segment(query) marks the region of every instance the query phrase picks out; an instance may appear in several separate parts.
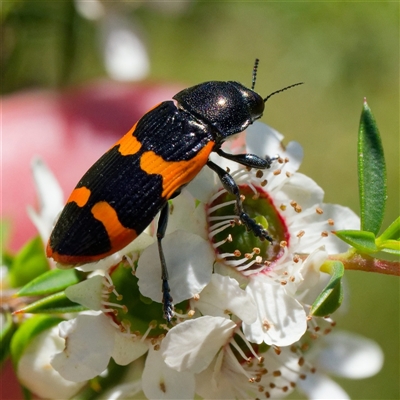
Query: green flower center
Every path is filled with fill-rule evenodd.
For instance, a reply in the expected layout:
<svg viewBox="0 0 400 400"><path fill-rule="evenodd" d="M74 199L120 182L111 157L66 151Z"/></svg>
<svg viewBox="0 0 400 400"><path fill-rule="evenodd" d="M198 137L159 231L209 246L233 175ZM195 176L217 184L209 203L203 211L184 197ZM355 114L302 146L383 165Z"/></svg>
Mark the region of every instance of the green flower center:
<svg viewBox="0 0 400 400"><path fill-rule="evenodd" d="M163 316L162 304L153 301L141 295L138 285L138 279L132 272L131 266L126 262L122 262L110 272L115 290L115 292L110 292L107 302L114 304L116 306L108 306L115 311L109 314L115 323L119 325L121 330L135 334L142 335L148 331L150 326L153 328L147 337L153 338L166 333L165 327L166 321ZM184 304L177 305L181 309ZM160 292L161 290L161 278L160 280Z"/></svg>
<svg viewBox="0 0 400 400"><path fill-rule="evenodd" d="M235 198L228 193L224 193L219 196L208 206L208 220L210 236L212 236L212 242L219 258L228 265L237 267L247 265L249 266L245 269L258 270L263 266L268 266L282 256L283 252L283 246L287 245L289 240L289 233L284 220L281 215L277 210L268 194L260 188L256 188L257 194L247 185L240 185L240 193L245 197L243 204L244 208L248 215L252 218L265 229L267 229L273 240L272 244L266 240L261 240L251 232L247 231L244 225L240 223L235 215ZM243 263L239 262L243 259Z"/></svg>

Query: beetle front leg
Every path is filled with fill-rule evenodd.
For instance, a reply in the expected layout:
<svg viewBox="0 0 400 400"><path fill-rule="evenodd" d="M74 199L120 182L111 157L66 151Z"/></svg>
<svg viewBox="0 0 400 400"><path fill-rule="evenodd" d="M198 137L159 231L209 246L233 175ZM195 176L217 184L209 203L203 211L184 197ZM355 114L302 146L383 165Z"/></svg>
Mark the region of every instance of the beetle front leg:
<svg viewBox="0 0 400 400"><path fill-rule="evenodd" d="M226 153L220 149L216 149L216 153L222 157L233 161L243 165L251 168L262 169L267 169L271 167L273 161L277 160L280 157L278 156L271 157L267 156L263 158L253 154L232 154Z"/></svg>
<svg viewBox="0 0 400 400"><path fill-rule="evenodd" d="M245 226L247 230L251 231L261 240L267 239L271 244L273 241L266 230L259 224L250 217L244 210L241 198L239 189L236 183L230 174L217 165L211 161L208 161L207 164L214 172L216 172L221 181L226 191L236 197L236 212L238 216L241 221Z"/></svg>
<svg viewBox="0 0 400 400"><path fill-rule="evenodd" d="M163 251L161 242L165 235L166 230L168 221L169 209L169 205L167 201L161 210L160 218L159 218L157 230L157 240L162 272L161 277L162 281L163 309L164 316L168 323L170 323L172 318L173 312L173 306L172 302L173 300L170 294L170 289L168 281L168 273L165 258Z"/></svg>

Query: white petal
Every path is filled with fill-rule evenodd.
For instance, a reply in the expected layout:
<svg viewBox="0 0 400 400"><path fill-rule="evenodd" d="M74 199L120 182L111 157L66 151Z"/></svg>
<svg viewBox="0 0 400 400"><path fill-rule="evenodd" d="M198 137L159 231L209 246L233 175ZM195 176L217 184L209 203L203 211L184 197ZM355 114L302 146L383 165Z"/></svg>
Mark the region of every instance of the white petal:
<svg viewBox="0 0 400 400"><path fill-rule="evenodd" d="M176 399L192 399L195 394L195 382L194 375L189 372L179 372L174 369L170 368L165 364L160 351L156 351L151 347L147 356L146 362L142 377L142 383L143 391L148 399L163 399L167 400Z"/></svg>
<svg viewBox="0 0 400 400"><path fill-rule="evenodd" d="M257 276L252 278L246 289L253 297L257 305L258 317L256 322L252 324L243 324L243 330L248 340L252 342L259 343L264 342L270 345L287 346L299 340L305 332L307 327L306 318L306 314L301 304L295 299L287 294L284 288L280 285L274 284L266 276Z"/></svg>
<svg viewBox="0 0 400 400"><path fill-rule="evenodd" d="M322 188L317 185L312 179L300 173L295 173L287 180L285 184L278 192L274 194L274 199L277 204L283 203L287 205L289 211L293 208L288 206L291 200L295 200L302 208L304 210L317 204L321 204L324 196L324 192ZM301 219L301 213L296 215L300 215Z"/></svg>
<svg viewBox="0 0 400 400"><path fill-rule="evenodd" d="M354 379L360 379L372 376L379 372L382 367L384 358L382 350L376 342L357 334L344 332L335 332L324 337L324 342L325 348L319 351L315 361L316 367L339 376Z"/></svg>
<svg viewBox="0 0 400 400"><path fill-rule="evenodd" d="M169 276L169 282L171 290L171 295L175 303L188 299L199 293L207 285L211 278L214 253L208 241L204 240L200 236L180 230L178 230L166 236L162 243ZM157 302L161 302L162 298L160 277L161 273L161 266L157 246L158 245L154 244L147 248L140 257L136 274L140 291L144 296L148 297Z"/></svg>
<svg viewBox="0 0 400 400"><path fill-rule="evenodd" d="M332 204L322 204L321 207L325 213L323 215L325 220L332 219L334 222L334 226L326 224L326 229L328 232L332 230L353 229L357 230L360 229L360 217L350 209L346 207L340 205ZM339 239L333 234L328 236L324 242L325 247L329 254L340 253L347 251L349 247L346 243Z"/></svg>
<svg viewBox="0 0 400 400"><path fill-rule="evenodd" d="M209 168L203 168L197 176L190 182L186 188L191 194L195 198L203 203L207 203L212 195L216 192L217 188L222 186L216 174Z"/></svg>
<svg viewBox="0 0 400 400"><path fill-rule="evenodd" d="M117 364L122 365L126 365L130 363L140 357L148 351L148 345L138 339L133 339L133 338L123 334L115 329L114 343L114 347L111 355Z"/></svg>
<svg viewBox="0 0 400 400"><path fill-rule="evenodd" d="M278 155L283 158L289 158L288 169L292 173L298 170L303 158L303 150L300 144L296 142L290 142L285 148L282 143L283 135L281 134L271 127L261 122L257 121L246 129L246 143L248 152L256 154L261 157Z"/></svg>
<svg viewBox="0 0 400 400"><path fill-rule="evenodd" d="M18 366L17 374L21 384L41 398L52 399L71 398L86 382L72 382L63 378L50 364L51 356L56 352L62 351L64 347L64 340L58 336L58 327L52 329L41 333L35 337L25 350L19 361Z"/></svg>
<svg viewBox="0 0 400 400"><path fill-rule="evenodd" d="M317 285L320 279L321 274L320 269L321 265L327 260L328 254L322 246L321 248L317 249L310 254L303 263L300 270L303 278L303 282L298 288L299 291L311 288Z"/></svg>
<svg viewBox="0 0 400 400"><path fill-rule="evenodd" d="M257 317L256 306L251 296L245 291L240 288L238 283L235 279L217 274L214 273L209 284L204 288L200 295L200 300L195 303L196 307L204 315L210 315L214 316L227 317L226 311L233 313L246 323L250 324L254 322Z"/></svg>
<svg viewBox="0 0 400 400"><path fill-rule="evenodd" d="M64 200L62 190L54 175L44 162L39 158L34 158L32 161L32 171L34 179L39 202L39 211L38 213L30 207L28 209L28 213L39 232L44 242L47 242L56 219L64 205Z"/></svg>
<svg viewBox="0 0 400 400"><path fill-rule="evenodd" d="M297 384L299 389L304 392L307 396L309 400L319 400L323 399L342 400L350 400L350 398L346 392L335 382L326 376L317 372L313 374L308 374L305 380L298 379Z"/></svg>
<svg viewBox="0 0 400 400"><path fill-rule="evenodd" d="M149 61L147 51L143 42L140 38L138 34L133 28L132 22L127 19L121 14L110 12L105 14L105 18L101 21L104 63L108 73L112 78L120 81L135 80L139 80L145 78L149 71Z"/></svg>
<svg viewBox="0 0 400 400"><path fill-rule="evenodd" d="M65 291L66 296L72 301L82 305L86 307L91 310L99 311L101 309L102 293L104 286L104 277L99 275L93 277L74 285L68 287Z"/></svg>
<svg viewBox="0 0 400 400"><path fill-rule="evenodd" d="M198 373L205 369L211 362L217 353L230 339L236 326L231 320L221 317L204 316L193 320L187 320L174 327L168 332L161 345L160 350L165 361L168 366L178 371L189 371L194 373Z"/></svg>
<svg viewBox="0 0 400 400"><path fill-rule="evenodd" d="M79 315L73 320L62 322L59 326L60 332L60 336L66 340L66 345L64 350L53 357L51 364L64 378L74 382L78 382L90 379L102 373L107 367L114 345L114 330L107 317L102 314L97 315Z"/></svg>
<svg viewBox="0 0 400 400"><path fill-rule="evenodd" d="M105 12L104 6L102 4L99 0L93 0L89 1L85 0L75 0L74 3L75 3L75 7L78 13L83 17L90 20L96 20L104 16Z"/></svg>
<svg viewBox="0 0 400 400"><path fill-rule="evenodd" d="M208 239L205 212L202 213L202 218L200 219L195 209L204 209L204 207L196 206L195 200L188 190L182 190L181 194L172 200L172 206L170 206L170 215L168 221L167 234L171 233L177 230L184 230L199 235L204 239Z"/></svg>

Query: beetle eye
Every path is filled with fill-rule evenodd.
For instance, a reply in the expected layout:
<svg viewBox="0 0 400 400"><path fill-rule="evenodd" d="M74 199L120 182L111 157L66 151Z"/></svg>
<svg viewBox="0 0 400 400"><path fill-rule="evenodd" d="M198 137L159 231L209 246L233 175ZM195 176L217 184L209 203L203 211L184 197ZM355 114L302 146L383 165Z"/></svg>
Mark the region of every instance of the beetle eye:
<svg viewBox="0 0 400 400"><path fill-rule="evenodd" d="M252 121L259 119L262 115L264 111L265 105L263 98L255 92L254 93L253 91L248 93L247 101L248 107Z"/></svg>

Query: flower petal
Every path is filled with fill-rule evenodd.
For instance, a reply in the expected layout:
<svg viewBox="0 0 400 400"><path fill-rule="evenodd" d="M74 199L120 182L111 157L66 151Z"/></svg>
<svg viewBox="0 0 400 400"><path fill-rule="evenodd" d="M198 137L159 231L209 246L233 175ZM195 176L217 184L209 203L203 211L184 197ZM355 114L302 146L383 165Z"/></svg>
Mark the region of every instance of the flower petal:
<svg viewBox="0 0 400 400"><path fill-rule="evenodd" d="M97 311L101 310L102 293L104 286L104 277L100 275L96 275L86 280L74 285L70 286L65 289L65 293L68 298L72 301L80 304L86 307L91 310Z"/></svg>
<svg viewBox="0 0 400 400"><path fill-rule="evenodd" d="M64 344L64 340L58 336L58 328L54 327L53 329L43 332L36 336L26 349L19 360L17 374L21 384L37 395L42 398L54 399L59 398L70 398L87 382L73 382L65 379L54 369L50 365L50 361L51 357L55 352L62 351Z"/></svg>
<svg viewBox="0 0 400 400"><path fill-rule="evenodd" d="M235 279L217 274L214 273L209 284L204 288L200 295L200 300L195 302L195 307L204 315L210 315L214 316L227 317L227 311L231 312L248 324L254 323L257 317L256 306L251 296L245 291L240 288L238 283Z"/></svg>
<svg viewBox="0 0 400 400"><path fill-rule="evenodd" d="M149 71L149 61L146 48L137 31L135 31L131 21L122 14L114 12L108 12L100 22L101 26L102 44L103 56L106 69L108 73L113 79L121 81L136 80L140 80L146 77Z"/></svg>
<svg viewBox="0 0 400 400"><path fill-rule="evenodd" d="M207 367L220 349L223 346L229 341L236 327L235 323L228 319L221 317L204 316L193 320L187 320L172 328L167 334L161 345L160 351L167 365L172 368L178 371L189 371L195 373L199 373Z"/></svg>
<svg viewBox="0 0 400 400"><path fill-rule="evenodd" d="M357 334L345 332L335 332L323 338L324 343L326 347L318 352L315 361L316 367L339 376L354 379L360 379L372 376L379 372L382 367L384 358L382 350L376 342Z"/></svg>
<svg viewBox="0 0 400 400"><path fill-rule="evenodd" d="M52 172L40 158L34 158L32 161L32 171L35 182L36 190L39 201L39 212L37 212L32 208L28 206L28 213L32 221L38 230L44 242L47 242L56 219L64 205L63 192L58 182Z"/></svg>
<svg viewBox="0 0 400 400"><path fill-rule="evenodd" d="M287 346L299 340L305 332L307 327L306 318L306 314L301 304L295 299L287 294L284 288L278 284L274 284L272 280L267 277L259 275L251 279L246 291L251 294L257 305L258 317L256 322L252 324L243 323L243 331L247 339L258 344L264 341L268 345Z"/></svg>
<svg viewBox="0 0 400 400"><path fill-rule="evenodd" d="M188 299L201 292L211 279L213 260L214 262L214 253L208 241L204 240L200 236L180 230L178 230L166 236L162 243L169 275L169 282L171 290L171 295L175 303ZM161 302L162 298L160 276L160 261L156 242L154 244L146 248L139 260L136 275L139 279L138 283L140 291L144 296L148 297L157 302Z"/></svg>
<svg viewBox="0 0 400 400"><path fill-rule="evenodd" d="M60 336L65 339L66 344L63 352L56 354L52 359L51 364L64 378L74 382L78 382L90 379L102 373L107 367L114 345L114 330L107 317L102 314L96 315L89 315L81 314L73 320L62 322L59 326L60 332Z"/></svg>
<svg viewBox="0 0 400 400"><path fill-rule="evenodd" d="M309 400L319 400L323 399L342 400L350 400L350 398L346 392L335 382L328 377L324 375L317 372L313 374L308 374L305 380L298 380L297 384L300 390L306 394Z"/></svg>
<svg viewBox="0 0 400 400"><path fill-rule="evenodd" d="M148 345L139 339L135 339L116 330L115 329L114 343L114 347L111 355L117 364L122 365L126 365L130 363L140 357L148 351Z"/></svg>
<svg viewBox="0 0 400 400"><path fill-rule="evenodd" d="M194 398L195 392L195 382L194 375L189 372L180 372L167 366L161 356L161 351L156 351L151 347L147 356L146 362L142 377L142 385L143 391L148 399L178 399L190 399Z"/></svg>

